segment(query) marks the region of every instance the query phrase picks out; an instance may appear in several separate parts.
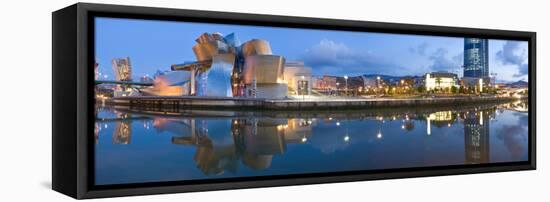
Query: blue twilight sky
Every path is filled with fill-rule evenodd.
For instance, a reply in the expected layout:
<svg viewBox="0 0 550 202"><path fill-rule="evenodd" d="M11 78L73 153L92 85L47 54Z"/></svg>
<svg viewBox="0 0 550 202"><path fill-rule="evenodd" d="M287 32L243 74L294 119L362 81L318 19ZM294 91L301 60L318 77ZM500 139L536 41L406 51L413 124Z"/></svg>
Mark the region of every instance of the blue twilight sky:
<svg viewBox="0 0 550 202"><path fill-rule="evenodd" d="M287 28L180 22L111 18L96 18L95 55L102 78L109 80L114 78L111 66L111 59L129 56L133 67L133 77L138 78L145 75L152 75L158 70L170 70L170 65L196 60L192 48L196 43L195 39L204 32L219 32L225 35L234 32L243 43L252 39L263 39L269 41L274 55L284 56L287 61L304 61L306 65L312 67L314 75L342 75L354 76L365 74L383 74L400 76L411 75L420 75L433 71L448 71L462 76L463 52L463 38L375 33ZM528 43L521 41L489 40L489 68L491 73L497 73L497 81L515 81L528 79L527 70Z"/></svg>

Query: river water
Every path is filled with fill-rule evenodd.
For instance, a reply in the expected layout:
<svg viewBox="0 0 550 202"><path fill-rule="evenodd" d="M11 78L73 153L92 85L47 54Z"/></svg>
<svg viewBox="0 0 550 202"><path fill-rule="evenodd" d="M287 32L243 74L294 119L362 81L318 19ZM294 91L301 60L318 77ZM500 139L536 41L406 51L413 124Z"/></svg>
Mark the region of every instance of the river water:
<svg viewBox="0 0 550 202"><path fill-rule="evenodd" d="M528 108L526 102L516 101L503 104L485 104L458 107L454 106L443 107L337 111L230 111L184 110L166 113L120 109L98 106L95 133L95 184L100 185L243 177L387 169L471 164L528 161Z"/></svg>

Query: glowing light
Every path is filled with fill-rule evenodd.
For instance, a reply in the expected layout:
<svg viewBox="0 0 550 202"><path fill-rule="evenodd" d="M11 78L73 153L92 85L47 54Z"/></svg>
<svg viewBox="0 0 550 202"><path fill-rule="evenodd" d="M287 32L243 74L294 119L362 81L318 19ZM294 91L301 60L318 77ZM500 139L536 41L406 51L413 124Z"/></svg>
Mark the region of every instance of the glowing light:
<svg viewBox="0 0 550 202"><path fill-rule="evenodd" d="M383 137L381 132L378 132L377 136L375 136L379 139L381 139Z"/></svg>
<svg viewBox="0 0 550 202"><path fill-rule="evenodd" d="M350 138L347 134L344 138L344 141L347 142L351 139Z"/></svg>
<svg viewBox="0 0 550 202"><path fill-rule="evenodd" d="M479 82L480 93L481 92L483 91L483 81L480 77Z"/></svg>
<svg viewBox="0 0 550 202"><path fill-rule="evenodd" d="M306 142L307 140L306 136L305 138L304 136L301 140L302 142Z"/></svg>
<svg viewBox="0 0 550 202"><path fill-rule="evenodd" d="M482 125L483 125L483 112L481 112L480 115L479 124Z"/></svg>
<svg viewBox="0 0 550 202"><path fill-rule="evenodd" d="M426 119L427 119L427 135L431 135L431 120L428 116Z"/></svg>
<svg viewBox="0 0 550 202"><path fill-rule="evenodd" d="M340 126L340 122L336 122L336 126Z"/></svg>
<svg viewBox="0 0 550 202"><path fill-rule="evenodd" d="M288 84L288 81L287 81L283 79L279 79L278 77L277 82L277 83L284 84Z"/></svg>

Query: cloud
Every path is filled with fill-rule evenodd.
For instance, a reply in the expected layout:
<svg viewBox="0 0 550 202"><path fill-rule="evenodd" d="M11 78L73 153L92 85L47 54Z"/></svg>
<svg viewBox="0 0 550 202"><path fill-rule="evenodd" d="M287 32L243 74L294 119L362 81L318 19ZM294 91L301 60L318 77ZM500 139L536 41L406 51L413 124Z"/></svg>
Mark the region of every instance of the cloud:
<svg viewBox="0 0 550 202"><path fill-rule="evenodd" d="M301 59L303 59L305 64L317 70L316 72L335 74L355 74L378 73L398 73L404 69L402 67L382 57L374 55L371 51L361 51L352 49L345 44L326 39L323 39L317 44L306 50Z"/></svg>
<svg viewBox="0 0 550 202"><path fill-rule="evenodd" d="M425 56L426 55L426 51L429 46L430 45L426 42L424 42L415 47L411 47L409 48L409 52L413 54L417 54L421 56Z"/></svg>
<svg viewBox="0 0 550 202"><path fill-rule="evenodd" d="M428 59L432 61L432 64L428 67L433 71L444 71L453 72L453 70L455 70L459 69L462 65L463 52L450 58L446 55L448 55L448 50L444 48L439 48L429 56Z"/></svg>
<svg viewBox="0 0 550 202"><path fill-rule="evenodd" d="M514 125L512 126L503 126L499 131L497 137L502 140L507 149L514 158L517 159L522 157L525 155L527 140L527 136L528 132L526 126L518 125Z"/></svg>
<svg viewBox="0 0 550 202"><path fill-rule="evenodd" d="M517 77L522 77L527 75L528 73L527 55L527 50L525 46L523 46L522 42L511 41L507 41L503 46L501 51L500 49L496 54L496 60L505 65L511 65L516 66L518 72L512 76Z"/></svg>
<svg viewBox="0 0 550 202"><path fill-rule="evenodd" d="M518 74L514 74L515 77L521 77L527 75L528 75L528 65L529 64L525 63L521 65L520 65L518 70Z"/></svg>

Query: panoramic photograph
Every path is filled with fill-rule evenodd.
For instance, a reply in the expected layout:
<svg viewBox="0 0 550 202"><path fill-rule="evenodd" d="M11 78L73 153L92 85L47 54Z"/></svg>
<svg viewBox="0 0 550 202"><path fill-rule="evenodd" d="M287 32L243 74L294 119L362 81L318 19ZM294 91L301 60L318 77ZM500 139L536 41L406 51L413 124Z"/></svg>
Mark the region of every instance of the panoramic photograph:
<svg viewBox="0 0 550 202"><path fill-rule="evenodd" d="M94 185L108 185L254 177L362 171L381 172L385 170L518 162L529 161L528 105L529 85L528 41L398 34L188 22L96 17L94 35L94 74L95 78Z"/></svg>

